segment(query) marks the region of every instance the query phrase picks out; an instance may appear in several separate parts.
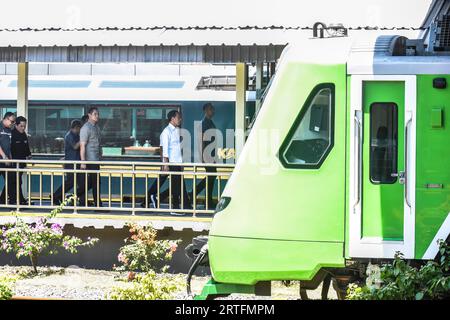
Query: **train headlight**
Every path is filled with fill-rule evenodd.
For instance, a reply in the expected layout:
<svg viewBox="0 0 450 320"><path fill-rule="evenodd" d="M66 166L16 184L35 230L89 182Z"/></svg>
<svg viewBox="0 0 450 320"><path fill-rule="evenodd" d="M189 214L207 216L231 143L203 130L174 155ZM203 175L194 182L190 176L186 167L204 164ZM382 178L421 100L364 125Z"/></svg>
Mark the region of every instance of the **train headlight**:
<svg viewBox="0 0 450 320"><path fill-rule="evenodd" d="M227 207L231 200L231 198L229 197L222 197L217 204L214 215L215 214L221 211L222 211Z"/></svg>

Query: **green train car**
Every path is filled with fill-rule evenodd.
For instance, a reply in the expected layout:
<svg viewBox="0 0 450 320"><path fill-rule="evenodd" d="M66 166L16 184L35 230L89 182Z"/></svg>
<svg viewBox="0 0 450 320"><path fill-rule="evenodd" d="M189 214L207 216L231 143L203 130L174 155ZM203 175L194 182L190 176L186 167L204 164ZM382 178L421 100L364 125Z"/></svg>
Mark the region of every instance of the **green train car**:
<svg viewBox="0 0 450 320"><path fill-rule="evenodd" d="M348 38L309 39L287 47L281 56L275 76L231 177L219 202L205 246L197 248L196 257L189 276L199 263L210 263L212 278L198 298L209 298L234 292L264 294L273 280L300 280L301 291L316 288L323 281L333 284L341 298L348 282L364 278L367 263L379 263L393 258L396 252L402 252L405 258L419 262L437 257L439 239L448 239L450 229L450 55L422 54L409 45L415 43L403 37L383 35L359 44ZM268 146L266 153L260 150Z"/></svg>

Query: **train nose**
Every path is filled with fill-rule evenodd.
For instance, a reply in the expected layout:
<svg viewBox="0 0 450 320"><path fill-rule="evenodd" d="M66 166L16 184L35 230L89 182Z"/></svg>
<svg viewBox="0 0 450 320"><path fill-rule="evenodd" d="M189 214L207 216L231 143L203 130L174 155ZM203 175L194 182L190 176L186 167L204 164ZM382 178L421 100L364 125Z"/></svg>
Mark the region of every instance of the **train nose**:
<svg viewBox="0 0 450 320"><path fill-rule="evenodd" d="M200 253L203 246L207 244L208 240L208 236L198 236L194 238L193 237L192 243L188 245L185 249L185 253L187 257L193 261L197 258ZM206 256L201 260L200 265L205 266L209 264L208 256Z"/></svg>

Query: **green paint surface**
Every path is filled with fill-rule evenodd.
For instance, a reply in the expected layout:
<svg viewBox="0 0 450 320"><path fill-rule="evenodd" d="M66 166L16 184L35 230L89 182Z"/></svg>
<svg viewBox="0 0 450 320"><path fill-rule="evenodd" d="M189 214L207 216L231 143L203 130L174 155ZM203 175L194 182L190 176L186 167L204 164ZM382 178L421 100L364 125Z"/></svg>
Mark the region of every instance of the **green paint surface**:
<svg viewBox="0 0 450 320"><path fill-rule="evenodd" d="M404 186L397 181L393 183L384 183L376 184L371 181L369 172L370 164L370 139L376 139L370 135L370 111L372 103L396 103L398 112L398 140L397 163L397 172L404 171L404 94L404 82L384 81L365 81L363 84L363 107L364 113L363 126L364 130L363 137L362 202L362 232L364 237L379 237L385 240L403 240L404 192Z"/></svg>
<svg viewBox="0 0 450 320"><path fill-rule="evenodd" d="M220 282L251 284L256 281L275 277L279 279L308 279L323 265L343 266L345 177L345 142L346 86L345 65L317 65L291 62L280 66L269 94L260 112L233 173L222 196L232 197L228 207L214 217L210 232L209 253L214 279ZM335 83L335 116L334 145L323 164L317 169L284 168L278 157L278 151L310 93L318 85L324 83Z"/></svg>
<svg viewBox="0 0 450 320"><path fill-rule="evenodd" d="M323 267L344 267L343 242L321 242L287 241L264 239L232 238L212 236L209 239L209 253L220 253L220 257L210 254L211 268L213 278L222 283L231 283L253 285L258 281L271 280L310 280Z"/></svg>
<svg viewBox="0 0 450 320"><path fill-rule="evenodd" d="M229 205L214 217L209 238L209 256L213 278L218 282L227 284L254 285L259 281L288 279L297 280L310 280L322 267L344 267L344 245L348 253L348 241L343 242L348 228L345 217L349 189L348 176L348 123L350 106L346 101L347 84L351 79L345 75L345 65L320 65L290 62L280 66L272 86L223 195L231 198ZM449 115L450 89L432 89L432 79L437 76L418 75L417 80L417 98L415 250L416 258L421 258L450 211L450 148ZM392 184L374 184L369 179L369 153L370 105L375 102L395 102L398 108L398 135L397 172L405 170L405 134L404 112L405 104L405 90L403 81L388 82L378 81L364 84L363 89L364 121L363 154L363 215L362 228L364 237L379 237L385 240L403 240L403 216L404 186L397 181ZM334 146L318 169L285 168L278 159L278 151L312 90L321 83L335 83ZM427 184L442 185L442 188L426 188ZM437 120L431 117L437 117L435 109L442 110Z"/></svg>
<svg viewBox="0 0 450 320"><path fill-rule="evenodd" d="M450 83L450 75L419 75L417 79L417 136L416 189L416 207L415 254L417 259L421 258L429 246L443 222L450 212L450 96L450 88L442 89L436 89L432 87L432 80L437 77L444 77ZM442 126L437 128L432 126L433 109L442 109ZM442 184L442 188L427 188L426 184Z"/></svg>

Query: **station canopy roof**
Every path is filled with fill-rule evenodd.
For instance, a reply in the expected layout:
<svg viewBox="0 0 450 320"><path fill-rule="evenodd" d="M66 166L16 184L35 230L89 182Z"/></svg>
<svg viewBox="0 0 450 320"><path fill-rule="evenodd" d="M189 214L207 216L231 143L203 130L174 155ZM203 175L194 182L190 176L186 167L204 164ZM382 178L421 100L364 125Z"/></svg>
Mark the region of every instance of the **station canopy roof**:
<svg viewBox="0 0 450 320"><path fill-rule="evenodd" d="M280 9L280 5L260 9L265 0L254 2L255 7L250 7L246 1L242 10L234 9L236 13L233 19L231 8L234 0L225 8L211 8L211 1L208 8L194 8L184 15L159 17L155 10L146 11L148 16L153 13L152 19L145 19L144 11L131 5L134 0L129 0L130 6L122 6L115 11L110 8L103 18L91 6L100 6L101 1L96 2L79 0L78 6L68 8L45 0L27 5L33 10L33 5L40 10L48 3L50 11L44 14L50 17L46 24L42 24L42 15L29 14L29 18L25 20L13 19L15 14L21 14L20 8L17 4L17 12L3 13L4 18L0 23L0 62L83 62L100 63L123 62L200 62L204 63L273 62L279 57L284 47L292 41L312 37L312 25L319 20L323 22L338 21L349 29L349 35L364 32L394 33L420 30L430 5L430 0L400 0L395 2L384 0L380 0L374 6L362 6L360 1L347 0L342 2L326 1L323 7L309 5L298 8L300 1L286 1L284 8ZM65 20L54 20L59 11L75 15L75 23L66 23L74 17L65 17ZM188 10L184 0L177 3L171 1L171 5L178 5L181 10ZM398 10L399 5L403 5L405 13L399 15ZM412 2L416 2L416 9L411 10ZM147 21L146 26L136 26L136 24L143 25L143 21ZM83 19L76 20L77 12ZM245 11L245 17L237 13ZM295 7L289 9L289 2ZM335 13L339 8L340 16ZM211 19L211 11L215 19ZM133 7L133 13L128 11ZM15 9L12 4L10 10Z"/></svg>

